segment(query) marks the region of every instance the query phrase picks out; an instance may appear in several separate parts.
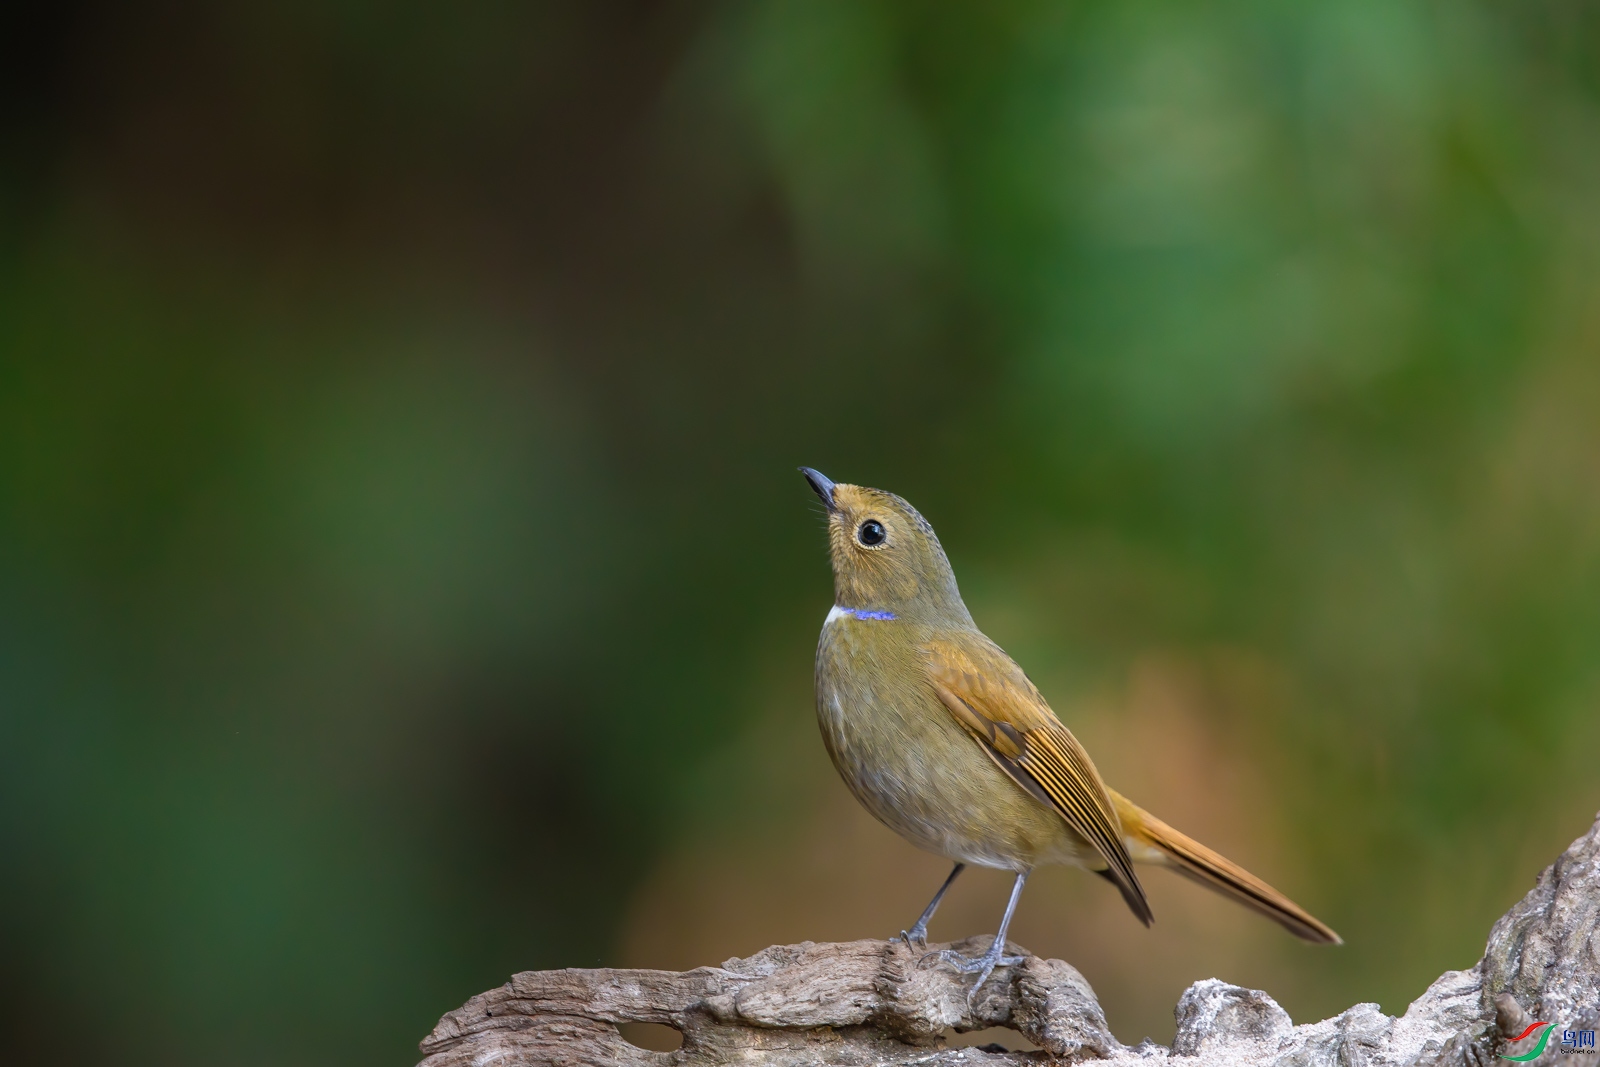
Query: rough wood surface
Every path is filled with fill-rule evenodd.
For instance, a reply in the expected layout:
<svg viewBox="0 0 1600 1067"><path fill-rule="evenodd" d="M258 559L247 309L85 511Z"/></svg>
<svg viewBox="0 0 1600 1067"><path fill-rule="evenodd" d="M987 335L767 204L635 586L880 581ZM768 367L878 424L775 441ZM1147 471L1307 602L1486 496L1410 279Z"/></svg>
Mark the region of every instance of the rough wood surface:
<svg viewBox="0 0 1600 1067"><path fill-rule="evenodd" d="M1110 1067L1222 1067L1483 1067L1500 1055L1531 1051L1536 1039L1506 1043L1534 1019L1553 1020L1560 1029L1596 1029L1600 1016L1600 820L1541 875L1533 890L1493 926L1484 958L1470 970L1445 973L1397 1019L1368 1004L1356 1005L1334 1018L1298 1027L1269 995L1211 979L1194 983L1178 1002L1174 1046L1123 1046L1110 1032L1091 987L1069 963L1027 955L1021 966L999 969L970 1004L969 979L937 965L918 966L922 952L884 941L774 946L751 957L686 972L604 969L525 972L446 1015L421 1045L423 1067L614 1067L810 1067L814 1065L991 1065L1098 1060ZM947 1048L944 1034L1010 1026L1042 1050L1029 1053ZM672 1053L647 1051L623 1039L618 1023L661 1023L682 1032L683 1046ZM966 952L982 951L989 941L983 936L952 946ZM1539 1064L1562 1059L1558 1041L1550 1041Z"/></svg>

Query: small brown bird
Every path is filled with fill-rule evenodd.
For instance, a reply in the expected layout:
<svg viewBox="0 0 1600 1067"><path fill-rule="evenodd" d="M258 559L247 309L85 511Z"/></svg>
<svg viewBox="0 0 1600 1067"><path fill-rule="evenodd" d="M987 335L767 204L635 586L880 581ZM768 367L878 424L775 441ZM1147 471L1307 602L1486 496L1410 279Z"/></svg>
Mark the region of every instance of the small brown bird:
<svg viewBox="0 0 1600 1067"><path fill-rule="evenodd" d="M950 565L931 526L907 501L884 491L836 483L811 468L799 468L827 509L836 601L819 635L815 679L818 716L826 749L851 792L875 817L915 845L954 860L955 867L904 939L925 946L928 923L951 884L968 863L1016 872L1016 879L995 940L986 955L970 959L946 949L937 956L966 973L978 973L975 992L997 965L1021 962L1003 954L1007 929L1030 871L1040 864L1064 864L1093 871L1115 884L1134 914L1148 926L1153 917L1133 863L1168 867L1266 916L1308 942L1341 943L1334 931L1266 883L1106 787L1089 756L1016 663L976 627L961 597Z"/></svg>

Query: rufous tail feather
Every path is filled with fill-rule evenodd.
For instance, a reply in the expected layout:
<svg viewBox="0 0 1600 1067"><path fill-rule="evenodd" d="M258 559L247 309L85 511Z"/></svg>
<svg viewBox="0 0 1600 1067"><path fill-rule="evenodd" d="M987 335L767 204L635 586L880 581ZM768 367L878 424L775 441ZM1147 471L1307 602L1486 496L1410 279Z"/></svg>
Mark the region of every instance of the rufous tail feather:
<svg viewBox="0 0 1600 1067"><path fill-rule="evenodd" d="M1161 864L1277 922L1294 935L1310 942L1339 944L1343 941L1334 931L1277 890L1231 861L1175 829L1113 792L1112 796L1124 834L1131 845L1142 844L1159 852ZM1136 861L1145 849L1129 848Z"/></svg>

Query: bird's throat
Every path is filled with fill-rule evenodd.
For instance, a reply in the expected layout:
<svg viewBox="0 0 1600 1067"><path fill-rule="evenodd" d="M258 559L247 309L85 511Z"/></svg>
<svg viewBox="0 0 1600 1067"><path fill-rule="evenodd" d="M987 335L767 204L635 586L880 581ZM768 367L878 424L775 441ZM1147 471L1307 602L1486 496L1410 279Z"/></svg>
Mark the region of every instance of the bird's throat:
<svg viewBox="0 0 1600 1067"><path fill-rule="evenodd" d="M895 621L898 617L895 613L888 611L853 608L847 608L834 604L827 617L824 625L830 624L840 618L848 617L863 621Z"/></svg>

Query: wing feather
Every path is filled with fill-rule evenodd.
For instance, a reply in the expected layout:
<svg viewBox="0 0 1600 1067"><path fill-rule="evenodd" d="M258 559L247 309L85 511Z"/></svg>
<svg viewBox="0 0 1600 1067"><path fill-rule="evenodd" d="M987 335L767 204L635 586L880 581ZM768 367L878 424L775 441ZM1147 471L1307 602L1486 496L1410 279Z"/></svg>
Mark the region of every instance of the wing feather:
<svg viewBox="0 0 1600 1067"><path fill-rule="evenodd" d="M1089 755L1056 716L1019 667L1000 648L978 634L938 638L923 646L929 678L940 700L960 724L981 744L994 762L1028 792L1053 806L1070 827L1093 846L1107 864L1106 876L1116 884L1135 915L1148 926L1152 917L1146 896L1133 869L1114 804Z"/></svg>

